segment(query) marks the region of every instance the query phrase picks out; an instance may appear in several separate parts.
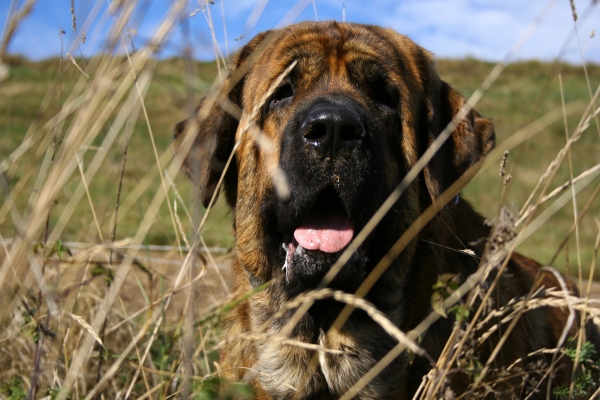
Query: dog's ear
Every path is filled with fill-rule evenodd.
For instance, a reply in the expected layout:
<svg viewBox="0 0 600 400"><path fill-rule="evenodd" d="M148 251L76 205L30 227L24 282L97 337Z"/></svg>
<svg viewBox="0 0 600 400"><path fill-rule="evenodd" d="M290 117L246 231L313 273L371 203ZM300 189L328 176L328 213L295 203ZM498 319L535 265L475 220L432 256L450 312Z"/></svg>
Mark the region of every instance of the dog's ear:
<svg viewBox="0 0 600 400"><path fill-rule="evenodd" d="M239 115L231 115L237 110L243 109L243 103L242 94L245 77L266 46L266 42L273 41L264 39L270 34L267 30L254 38L233 57L228 75L219 90L211 92L201 100L194 115L176 125L174 132L174 138L173 147L176 153L182 149L184 143L189 135L193 135L191 146L182 163L182 170L198 188L202 204L207 208L213 195L217 189L218 182L225 169L226 164L234 148ZM237 165L234 156L224 178L224 185L227 202L231 207L235 207L237 187Z"/></svg>
<svg viewBox="0 0 600 400"><path fill-rule="evenodd" d="M456 126L448 139L430 161L424 171L425 182L432 200L436 199L443 192L464 173L493 149L495 141L495 134L492 122L490 119L481 116L475 109L471 109L466 115ZM460 111L466 102L465 98L456 90L444 82L438 80L438 84L429 103L428 117L429 133L427 140L429 146L446 127Z"/></svg>

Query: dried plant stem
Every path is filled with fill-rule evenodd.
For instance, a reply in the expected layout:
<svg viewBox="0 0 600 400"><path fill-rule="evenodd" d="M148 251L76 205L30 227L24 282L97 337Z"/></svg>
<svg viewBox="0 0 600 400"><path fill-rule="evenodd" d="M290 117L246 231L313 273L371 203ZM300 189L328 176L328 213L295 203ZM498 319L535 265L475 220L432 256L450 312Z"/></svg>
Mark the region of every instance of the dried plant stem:
<svg viewBox="0 0 600 400"><path fill-rule="evenodd" d="M557 155L540 178L536 186L522 208L520 214L524 214L525 210L529 209L535 195L538 190L541 186L543 181L547 180L546 184L538 196L538 200L543 197L548 188L560 165L564 159L568 151L571 147L581 136L584 131L588 128L590 119L597 115L600 111L600 108L595 108L594 104L600 95L600 86L599 86L592 100L588 105L577 127L565 145ZM564 110L567 107L563 107L563 115L569 112ZM534 209L538 207L537 201L533 208ZM523 221L519 220L517 226Z"/></svg>
<svg viewBox="0 0 600 400"><path fill-rule="evenodd" d="M41 367L41 356L44 346L45 336L50 320L50 313L49 311L43 321L36 327L38 339L35 343L34 358L34 363L31 377L31 381L27 396L27 400L33 400L36 396L40 376L42 372ZM63 51L62 31L60 35L61 51L61 55L59 65L57 104L58 110L61 111L62 75ZM52 170L58 142L57 123L53 131L53 142L50 151L51 155L48 170ZM43 246L47 245L50 220L51 205L46 215L43 239ZM40 285L38 293L38 305L41 309L44 286ZM43 278L47 260L45 260L42 269L41 274ZM48 310L50 309L48 304ZM1 55L0 60L1 63Z"/></svg>
<svg viewBox="0 0 600 400"><path fill-rule="evenodd" d="M2 40L0 42L0 66L1 66L6 55L6 51L9 43L17 28L21 21L26 18L33 8L37 0L27 0L25 4L17 11L10 17L7 24L4 29ZM17 4L16 0L13 0L12 4L10 9L14 9L14 4ZM0 83L2 80L0 78Z"/></svg>
<svg viewBox="0 0 600 400"><path fill-rule="evenodd" d="M128 251L122 263L116 271L115 278L102 305L90 325L96 330L103 322L123 283L124 278L132 263L134 255L134 251ZM89 337L85 337L79 348L79 352L74 357L73 362L65 380L63 388L57 397L57 400L64 400L73 384L77 373L81 368L91 348L92 344ZM159 40L166 35L175 22L175 16L179 14L183 8L185 1L178 1L173 4L172 9L166 17L164 22L158 29L155 38ZM147 211L134 238L134 243L140 243L151 225L152 214ZM141 50L136 53L136 59L132 65L137 66L139 61L143 61L148 59L152 52L145 50ZM164 191L159 191L155 196L151 205L151 209L156 207L161 204L165 197ZM113 371L114 363L107 373ZM99 384L101 384L107 375L105 375ZM129 347L133 348L133 344Z"/></svg>
<svg viewBox="0 0 600 400"><path fill-rule="evenodd" d="M577 340L576 355L574 362L571 379L571 383L569 393L569 397L572 397L575 383L575 376L578 368L580 352L584 335L579 335ZM579 283L580 287L582 283L581 249L580 251L579 228L577 224L575 233L576 239L576 247ZM574 220L577 221L578 217L577 199L575 187L571 184L573 211ZM570 181L573 181L573 165L571 157L571 149L569 148L567 152L568 163L569 167ZM564 97L564 92L562 79L562 75L558 74L561 97L561 102L564 111L565 102ZM553 356L553 360L547 372L550 377L560 346L558 346ZM563 117L564 123L566 141L568 144L569 138L569 132L567 118ZM572 7L574 20L576 21L577 17L573 0L571 3ZM547 392L550 393L552 379L548 379ZM585 312L580 317L582 322L581 326L584 326ZM561 346L565 339L561 337ZM570 313L573 307L569 307ZM541 204L543 199L539 199ZM563 336L567 334L563 331ZM589 86L589 78L588 80L588 88ZM568 317L571 318L571 313ZM575 29L577 29L576 24L575 25ZM563 283L561 280L561 286Z"/></svg>
<svg viewBox="0 0 600 400"><path fill-rule="evenodd" d="M202 8L204 14L211 33L211 37L213 42L213 46L215 54L215 58L218 71L218 75L221 81L225 78L224 73L227 67L227 64L218 44L215 31L211 12L208 4L212 0L199 0L205 2Z"/></svg>
<svg viewBox="0 0 600 400"><path fill-rule="evenodd" d="M529 218L538 207L543 204L554 198L564 191L570 187L573 189L572 196L575 191L576 184L583 181L586 182L591 182L591 180L600 174L600 164L598 164L593 167L586 170L576 177L566 182L560 186L556 188L550 193L544 196L537 202L537 206L530 206L522 215L515 224L515 226L519 226L522 222Z"/></svg>
<svg viewBox="0 0 600 400"><path fill-rule="evenodd" d="M596 198L600 193L600 185L598 185L590 197L590 198L579 214L578 218L573 224L569 230L565 237L559 246L555 254L550 261L549 264L553 264L561 250L565 246L573 232L574 232L576 227L581 221L593 204Z"/></svg>
<svg viewBox="0 0 600 400"><path fill-rule="evenodd" d="M134 85L136 90L139 97L139 100L145 120L148 130L149 137L151 142L156 164L159 171L163 170L159 155L157 150L153 132L147 111L145 104L143 92L138 84L137 79L134 79ZM167 201L166 204L167 204L173 225L177 243L180 243L179 233L177 229L174 214L170 202ZM168 196L168 188L165 182L163 174L160 174L162 191L163 189ZM127 52L127 57L131 67L131 71L135 71L134 66L129 55L129 52Z"/></svg>
<svg viewBox="0 0 600 400"><path fill-rule="evenodd" d="M122 185L125 169L128 151L132 130L130 127L131 119L128 119L125 129L125 135L123 147L123 158L119 175L119 181L117 191L117 196L115 204L114 221L111 239L111 243L115 243L118 223L118 214L122 189ZM99 357L96 376L96 385L101 381L102 369L105 357L104 356L104 349L98 347ZM106 340L105 338L107 322L107 318L104 318L100 332L100 337L102 341ZM112 269L113 257L113 247L111 246L109 257L109 268ZM134 102L133 96L130 100L130 114L132 110ZM107 290L110 290L110 280L107 283Z"/></svg>
<svg viewBox="0 0 600 400"><path fill-rule="evenodd" d="M95 209L91 195L89 191L89 186L85 179L85 175L83 170L83 166L80 158L78 154L75 155L81 176L82 180L82 183L90 205L90 208L97 231L99 237L102 242L104 241L101 228L96 215Z"/></svg>

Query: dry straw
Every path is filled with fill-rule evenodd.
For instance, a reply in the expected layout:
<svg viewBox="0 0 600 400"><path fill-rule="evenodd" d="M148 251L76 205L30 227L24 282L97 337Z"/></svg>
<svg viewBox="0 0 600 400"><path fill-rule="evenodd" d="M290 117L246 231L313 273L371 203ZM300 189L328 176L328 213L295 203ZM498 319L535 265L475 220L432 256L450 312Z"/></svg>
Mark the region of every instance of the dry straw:
<svg viewBox="0 0 600 400"><path fill-rule="evenodd" d="M10 238L0 237L3 254L0 258L0 324L0 364L8 368L0 374L2 396L9 390L23 390L28 398L164 398L211 393L222 374L218 361L219 350L235 342L271 341L320 353L342 353L317 344L298 341L289 334L314 302L329 298L345 304L333 327L341 327L355 308L361 309L399 343L341 397L351 399L395 358L407 351L427 358L432 367L414 398L429 399L453 395L446 385L448 373L467 362L477 344L501 330L502 338L488 362L481 366L469 390L474 399L485 396L507 377L525 374L522 359L498 372L492 363L523 313L542 307L562 307L570 311L570 323L600 322L599 300L591 298L600 234L584 227L597 211L600 165L596 159L575 165L581 141L598 146L598 138L588 139L598 127L600 89L591 85L597 77L585 69L578 78L585 82L588 98L567 101L560 81L561 106L539 112L540 116L505 137L487 158L470 169L423 212L389 250L355 294L325 288L446 141L454 128L502 77L516 53L547 16L555 2L550 2L502 60L489 72L451 124L447 126L330 270L318 288L292 299L258 331L221 341L220 316L240 301L231 297L227 269L233 255L209 252L206 239L214 213L220 210L215 193L205 214L199 215L187 182L178 176L183 156L193 145L193 135L187 135L175 157L155 125L161 121L149 100L165 64L155 57L178 23L207 23L215 49L217 76L201 108L186 129L193 133L215 103L241 122L237 140L255 140L263 155L278 151L276 145L255 124L263 104L296 64L291 63L247 114L228 99L228 91L239 82L270 43L279 37L276 31L226 80L228 52L217 45L213 13L215 5L226 15L229 6L201 0L197 11L190 12L186 0L175 0L147 44L132 50L133 21L144 2L112 2L106 10L96 3L87 21L76 24L76 1L69 2L75 41L57 63L61 76L40 102L40 117L33 119L23 139L0 163L0 183L4 200L0 205L0 229L9 226ZM431 312L413 331L403 332L365 298L370 288L425 225L473 179L500 165L501 201L494 209L499 210L485 256L480 261L480 268L443 301L445 311L461 301L474 308L469 321L458 322L438 361L431 358L418 344L421 337L442 314ZM490 310L492 290L505 268L509 256L528 238L547 227L552 216L572 208L573 217L550 258L553 262L574 242L579 276L584 276L584 254L591 254L583 298L573 296L557 274L562 288L533 293ZM517 213L502 205L521 178L511 151L532 142L563 120L565 141L539 178ZM14 0L0 49L0 85L11 84L10 58L6 53L7 45L36 2L28 1L18 9ZM94 21L108 30L105 51L88 60L76 57L78 46L101 31L89 32ZM177 74L192 89L206 89L207 84L189 72L199 65L188 57ZM268 166L279 197L289 197L289 184L279 164ZM145 245L157 230L172 234L167 252ZM538 372L550 377L557 359L565 356L559 348L539 350L553 355L551 364L534 366ZM269 334L265 326L291 310L293 315L280 332ZM305 0L292 7L279 26L292 22L305 6L316 3ZM61 239L67 237L85 244L71 255ZM221 384L221 390L243 395L243 384ZM148 154L135 153L139 132L143 132ZM117 233L135 216L135 227L125 239ZM584 20L590 9L578 13L571 1L573 20ZM582 245L584 235L597 237L591 250ZM145 165L139 175L128 166L137 159ZM575 350L580 355L584 346L582 333L577 334ZM99 182L108 175L113 186L98 191ZM253 367L245 376L269 375ZM561 341L565 341L570 326L565 327ZM489 321L500 319L503 329ZM202 12L204 22L194 16ZM576 393L575 383L568 390Z"/></svg>

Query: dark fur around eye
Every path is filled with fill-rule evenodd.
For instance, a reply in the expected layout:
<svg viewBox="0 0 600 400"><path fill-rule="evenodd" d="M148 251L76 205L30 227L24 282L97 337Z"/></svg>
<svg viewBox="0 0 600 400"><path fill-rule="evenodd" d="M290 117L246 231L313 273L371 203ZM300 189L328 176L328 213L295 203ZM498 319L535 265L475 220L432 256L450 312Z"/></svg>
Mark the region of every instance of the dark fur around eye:
<svg viewBox="0 0 600 400"><path fill-rule="evenodd" d="M358 59L348 63L347 67L350 77L358 86L363 88L368 96L378 105L391 110L396 110L400 101L400 95L398 90L392 83L385 69L376 62L371 60Z"/></svg>
<svg viewBox="0 0 600 400"><path fill-rule="evenodd" d="M383 71L378 68L374 68L368 71L369 73L365 74L365 78L368 83L366 86L368 88L369 96L376 102L383 106L394 110L398 108L400 95L398 89L389 82L389 79Z"/></svg>
<svg viewBox="0 0 600 400"><path fill-rule="evenodd" d="M383 81L377 85L373 85L374 89L373 89L371 94L374 100L382 105L391 109L397 109L399 102L399 93L397 89L393 87L389 86Z"/></svg>
<svg viewBox="0 0 600 400"><path fill-rule="evenodd" d="M294 94L294 89L290 81L284 81L275 91L268 102L268 106L269 110L273 110L278 109L288 104L292 101Z"/></svg>

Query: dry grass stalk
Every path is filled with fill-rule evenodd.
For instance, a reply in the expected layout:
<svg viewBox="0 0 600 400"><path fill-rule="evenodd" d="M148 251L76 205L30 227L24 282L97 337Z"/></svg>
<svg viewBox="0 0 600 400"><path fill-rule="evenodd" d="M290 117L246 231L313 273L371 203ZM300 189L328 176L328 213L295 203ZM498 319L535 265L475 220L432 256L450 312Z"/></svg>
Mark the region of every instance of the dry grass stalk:
<svg viewBox="0 0 600 400"><path fill-rule="evenodd" d="M19 10L15 10L18 4L15 0L11 2L10 10L14 11L13 15L10 15L7 24L4 28L0 48L0 83L4 81L8 76L9 73L8 68L4 63L8 46L18 26L24 18L26 18L31 11L36 1L34 0L28 0Z"/></svg>

